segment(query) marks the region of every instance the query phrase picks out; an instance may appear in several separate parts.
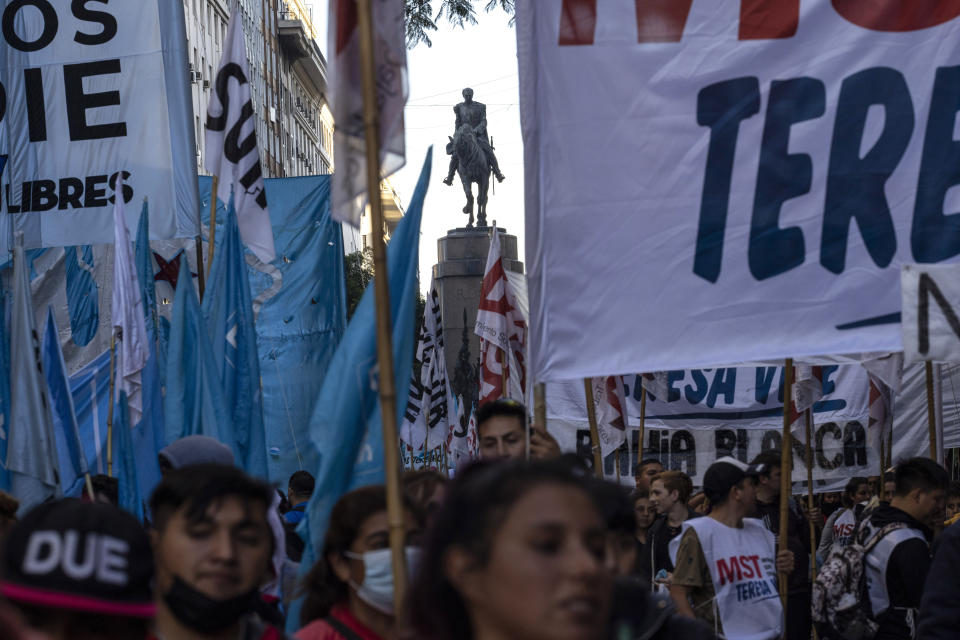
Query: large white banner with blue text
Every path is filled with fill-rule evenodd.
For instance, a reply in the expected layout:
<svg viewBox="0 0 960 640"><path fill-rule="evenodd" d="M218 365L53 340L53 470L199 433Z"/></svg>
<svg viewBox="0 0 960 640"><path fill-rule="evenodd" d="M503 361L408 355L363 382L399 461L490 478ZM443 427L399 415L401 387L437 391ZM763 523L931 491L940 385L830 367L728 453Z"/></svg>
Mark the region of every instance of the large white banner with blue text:
<svg viewBox="0 0 960 640"><path fill-rule="evenodd" d="M152 209L151 232L154 239L191 236L197 233L196 151L182 3L159 0L108 3L104 0L0 0L0 195L4 223L0 225L0 250L5 256L14 231L24 231L26 248L113 243L112 208L121 174L129 228L135 229L141 201L148 197Z"/></svg>
<svg viewBox="0 0 960 640"><path fill-rule="evenodd" d="M925 11L901 0L650 0L532 0L516 4L526 178L526 261L529 269L531 358L534 380L557 380L843 353L901 350L899 273L901 264L952 262L960 253L960 143L955 132L960 93L960 2L924 2Z"/></svg>

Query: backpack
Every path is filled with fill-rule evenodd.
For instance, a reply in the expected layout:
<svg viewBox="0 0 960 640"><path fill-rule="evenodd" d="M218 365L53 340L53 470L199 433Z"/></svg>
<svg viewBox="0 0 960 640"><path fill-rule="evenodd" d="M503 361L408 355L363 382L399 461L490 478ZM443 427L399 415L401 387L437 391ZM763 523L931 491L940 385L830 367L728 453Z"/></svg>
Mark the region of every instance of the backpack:
<svg viewBox="0 0 960 640"><path fill-rule="evenodd" d="M887 534L899 529L907 528L906 523L891 523L882 528L865 541L862 535L855 535L854 542L845 547L834 547L821 569L812 587L812 619L832 638L841 638L845 640L871 640L878 630L878 623L874 620L866 583L866 557Z"/></svg>

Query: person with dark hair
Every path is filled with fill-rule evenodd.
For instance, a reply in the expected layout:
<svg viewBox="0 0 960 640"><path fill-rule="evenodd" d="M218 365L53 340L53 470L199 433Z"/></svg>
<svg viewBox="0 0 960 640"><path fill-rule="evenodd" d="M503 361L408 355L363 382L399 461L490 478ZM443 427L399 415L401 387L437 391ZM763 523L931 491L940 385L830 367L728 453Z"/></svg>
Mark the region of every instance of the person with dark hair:
<svg viewBox="0 0 960 640"><path fill-rule="evenodd" d="M653 522L656 516L656 511L650 502L648 491L637 489L631 493L631 500L633 501L635 520L635 536L638 542L642 546L647 541L647 533Z"/></svg>
<svg viewBox="0 0 960 640"><path fill-rule="evenodd" d="M819 495L819 507L823 517L828 518L836 511L842 508L841 493L837 492L827 492ZM869 482L868 484L868 492L869 490Z"/></svg>
<svg viewBox="0 0 960 640"><path fill-rule="evenodd" d="M879 625L875 640L911 639L916 637L915 619L930 566L930 543L932 539L935 516L941 512L949 482L949 474L939 465L930 459L917 457L897 464L895 472L896 490L889 504L881 503L874 512L861 523L856 534L858 543L865 546L876 536L882 536L866 557L865 573L872 615Z"/></svg>
<svg viewBox="0 0 960 640"><path fill-rule="evenodd" d="M507 399L499 399L485 403L478 408L475 416L478 436L480 457L485 460L504 459L522 459L526 457L527 415L525 406L518 401ZM531 425L530 430L530 458L537 459L556 457L560 455L560 449L556 440L542 427Z"/></svg>
<svg viewBox="0 0 960 640"><path fill-rule="evenodd" d="M676 566L669 591L680 614L701 619L723 637L736 639L770 640L781 637L783 611L777 591L777 571L794 571L794 555L788 550L776 551L773 534L757 519L746 517L755 511L757 477L767 471L763 465L748 465L730 456L719 459L708 468L703 477L703 489L712 506L711 514L683 522L683 533L671 543L671 554Z"/></svg>
<svg viewBox="0 0 960 640"><path fill-rule="evenodd" d="M657 516L647 532L647 540L639 564L640 574L650 577L652 589L666 590L670 575L674 569L669 552L669 544L672 539L679 535L684 521L700 516L686 505L693 490L693 483L688 475L679 471L666 471L655 476L651 484L650 499L651 506L655 509Z"/></svg>
<svg viewBox="0 0 960 640"><path fill-rule="evenodd" d="M18 520L16 515L19 508L20 502L10 494L4 491L0 490L0 549L2 549L2 543L5 536Z"/></svg>
<svg viewBox="0 0 960 640"><path fill-rule="evenodd" d="M115 506L119 506L119 479L103 474L98 474L91 477L91 483L93 490L93 501L111 504ZM81 499L90 500L90 496L84 491Z"/></svg>
<svg viewBox="0 0 960 640"><path fill-rule="evenodd" d="M461 471L452 483L446 499L428 533L421 564L410 591L410 635L421 640L469 640L493 637L532 640L599 640L605 631L611 596L611 577L605 567L607 525L586 479L561 462L537 461L526 464L511 462L492 465L481 462Z"/></svg>
<svg viewBox="0 0 960 640"><path fill-rule="evenodd" d="M449 482L449 478L435 469L420 469L407 472L403 474L401 481L404 492L423 514L427 524L431 523L434 515L444 500Z"/></svg>
<svg viewBox="0 0 960 640"><path fill-rule="evenodd" d="M151 583L154 571L149 537L133 516L109 504L84 502L76 498L44 503L30 511L9 533L0 562L0 592L13 606L26 626L51 640L145 640L155 610ZM3 627L4 639L10 630Z"/></svg>
<svg viewBox="0 0 960 640"><path fill-rule="evenodd" d="M288 510L284 514L284 519L288 524L296 525L303 519L307 505L313 493L315 485L315 479L313 475L304 470L298 470L291 475L288 481L287 497L289 506Z"/></svg>
<svg viewBox="0 0 960 640"><path fill-rule="evenodd" d="M637 561L636 518L631 498L626 488L611 482L597 481L594 487L595 499L603 514L607 525L607 569L615 577L621 578L635 575Z"/></svg>
<svg viewBox="0 0 960 640"><path fill-rule="evenodd" d="M302 591L305 597L301 612L300 623L302 627L294 636L299 640L379 640L392 637L394 632L393 578L390 549L385 487L378 485L359 488L342 496L332 509L320 557L303 580ZM408 572L415 573L419 555L418 547L422 524L419 512L409 499L405 498L404 521Z"/></svg>
<svg viewBox="0 0 960 640"><path fill-rule="evenodd" d="M273 503L273 489L234 466L214 464L186 465L169 471L151 494L150 507L154 518L152 534L156 567L155 598L157 610L156 636L163 639L206 639L274 640L284 637L279 630L263 622L258 614L266 606L260 598L260 586L275 578L271 564L274 549L273 534L268 521L268 511Z"/></svg>
<svg viewBox="0 0 960 640"><path fill-rule="evenodd" d="M817 552L818 558L825 559L834 546L841 548L850 544L853 540L854 529L863 511L871 496L869 484L866 477L853 477L847 483L841 497L842 508L833 512L826 522Z"/></svg>
<svg viewBox="0 0 960 640"><path fill-rule="evenodd" d="M810 555L812 550L808 517L795 499L791 496L788 501L787 549L793 553L796 569L789 575L786 612L786 640L809 640L812 625L811 610L811 594ZM751 464L764 469L758 476L756 496L756 515L773 534L778 545L780 530L781 461L780 450L769 450L756 455ZM824 525L817 508L809 516L818 529Z"/></svg>
<svg viewBox="0 0 960 640"><path fill-rule="evenodd" d="M664 471L662 464L657 458L647 458L638 463L634 469L635 485L638 490L644 490L649 492L652 479L657 475Z"/></svg>

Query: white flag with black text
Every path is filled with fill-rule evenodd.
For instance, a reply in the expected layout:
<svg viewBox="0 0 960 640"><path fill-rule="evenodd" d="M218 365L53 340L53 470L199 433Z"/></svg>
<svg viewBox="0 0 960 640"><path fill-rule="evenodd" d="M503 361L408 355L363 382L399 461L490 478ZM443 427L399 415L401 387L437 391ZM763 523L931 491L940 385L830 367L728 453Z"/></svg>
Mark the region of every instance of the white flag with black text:
<svg viewBox="0 0 960 640"><path fill-rule="evenodd" d="M233 193L239 231L244 244L265 264L275 259L275 248L256 137L256 121L251 96L248 64L240 15L234 2L222 56L209 101L205 134L206 151L205 168L219 179L217 197L226 204Z"/></svg>

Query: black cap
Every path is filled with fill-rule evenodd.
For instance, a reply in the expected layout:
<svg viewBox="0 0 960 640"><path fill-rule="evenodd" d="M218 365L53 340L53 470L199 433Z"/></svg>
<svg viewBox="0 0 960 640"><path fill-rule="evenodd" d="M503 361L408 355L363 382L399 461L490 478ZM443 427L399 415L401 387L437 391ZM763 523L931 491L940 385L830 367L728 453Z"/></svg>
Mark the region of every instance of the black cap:
<svg viewBox="0 0 960 640"><path fill-rule="evenodd" d="M154 612L151 584L154 571L153 556L148 535L135 517L109 504L82 502L73 498L43 504L30 511L8 534L3 551L0 593L10 600L51 609L65 609L116 616L153 618Z"/></svg>
<svg viewBox="0 0 960 640"><path fill-rule="evenodd" d="M720 500L726 497L730 489L746 477L758 476L766 472L767 465L763 464L749 465L730 456L725 456L714 462L706 471L703 478L703 490L707 497L713 502Z"/></svg>

